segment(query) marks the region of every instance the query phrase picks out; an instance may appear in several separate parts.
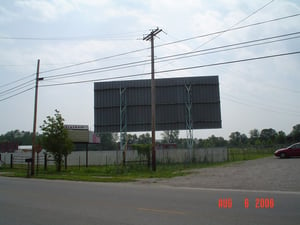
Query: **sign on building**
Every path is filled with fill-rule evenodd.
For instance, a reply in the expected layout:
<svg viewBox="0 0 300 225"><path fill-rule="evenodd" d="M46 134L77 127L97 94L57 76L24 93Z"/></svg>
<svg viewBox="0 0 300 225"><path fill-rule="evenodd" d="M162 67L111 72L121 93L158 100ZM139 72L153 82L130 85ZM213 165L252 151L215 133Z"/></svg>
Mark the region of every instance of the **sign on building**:
<svg viewBox="0 0 300 225"><path fill-rule="evenodd" d="M67 129L68 133L69 136L72 141L72 142L77 143L89 143L89 129L88 125L69 125L67 124L63 126Z"/></svg>

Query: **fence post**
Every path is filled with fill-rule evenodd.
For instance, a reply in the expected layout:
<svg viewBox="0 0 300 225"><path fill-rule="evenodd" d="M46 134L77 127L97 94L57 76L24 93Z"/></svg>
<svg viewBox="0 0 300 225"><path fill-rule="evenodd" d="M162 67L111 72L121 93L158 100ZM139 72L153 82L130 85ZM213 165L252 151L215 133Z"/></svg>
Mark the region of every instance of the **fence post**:
<svg viewBox="0 0 300 225"><path fill-rule="evenodd" d="M12 170L13 166L13 154L11 154L10 161L10 167Z"/></svg>
<svg viewBox="0 0 300 225"><path fill-rule="evenodd" d="M80 154L79 157L79 169L80 171L81 164L80 160L81 161L80 159Z"/></svg>
<svg viewBox="0 0 300 225"><path fill-rule="evenodd" d="M47 169L47 153L44 153L44 171L48 170Z"/></svg>
<svg viewBox="0 0 300 225"><path fill-rule="evenodd" d="M39 171L39 153L37 153L36 156L37 157L36 160L36 175L38 175ZM34 159L33 158L33 160L34 160Z"/></svg>

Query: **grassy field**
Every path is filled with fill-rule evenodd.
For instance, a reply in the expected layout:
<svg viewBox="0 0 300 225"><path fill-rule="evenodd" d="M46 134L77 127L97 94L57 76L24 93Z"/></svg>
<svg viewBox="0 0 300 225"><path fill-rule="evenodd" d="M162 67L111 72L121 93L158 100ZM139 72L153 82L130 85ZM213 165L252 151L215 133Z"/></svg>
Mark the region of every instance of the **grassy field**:
<svg viewBox="0 0 300 225"><path fill-rule="evenodd" d="M55 166L48 166L48 168L45 172L41 167L39 171L35 176L35 178L46 179L71 180L76 181L110 182L132 182L140 179L153 178L170 178L178 176L183 176L189 174L191 169L203 168L228 165L233 162L248 160L271 156L274 150L268 149L261 150L257 149L228 149L228 161L219 163L200 163L178 164L158 164L156 173L145 165L138 165L134 164L125 166L118 165L106 166L92 166L79 168L74 166L60 172L56 172ZM19 177L27 177L27 171L24 166L22 169L10 169L6 167L2 167L0 170L0 176Z"/></svg>

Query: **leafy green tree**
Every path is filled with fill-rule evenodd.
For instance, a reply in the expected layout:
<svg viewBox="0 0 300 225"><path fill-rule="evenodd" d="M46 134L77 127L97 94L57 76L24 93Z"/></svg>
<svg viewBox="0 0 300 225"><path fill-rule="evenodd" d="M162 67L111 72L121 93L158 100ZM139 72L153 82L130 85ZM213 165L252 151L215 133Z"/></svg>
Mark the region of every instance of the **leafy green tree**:
<svg viewBox="0 0 300 225"><path fill-rule="evenodd" d="M287 137L285 133L286 132L280 131L279 131L276 138L276 143L279 144L285 144L287 141Z"/></svg>
<svg viewBox="0 0 300 225"><path fill-rule="evenodd" d="M151 146L153 145L150 144L133 144L132 147L134 150L137 150L139 156L142 156L147 158L148 166L149 168L150 166L150 159L151 153L150 155L151 150Z"/></svg>
<svg viewBox="0 0 300 225"><path fill-rule="evenodd" d="M138 137L138 143L141 144L150 144L152 143L152 139L149 133L145 133L147 134L143 134Z"/></svg>
<svg viewBox="0 0 300 225"><path fill-rule="evenodd" d="M161 134L163 139L162 142L165 143L177 143L177 142L179 138L179 130L169 130L165 131Z"/></svg>
<svg viewBox="0 0 300 225"><path fill-rule="evenodd" d="M252 129L254 130L250 130L249 135L250 133L249 143L252 145L260 145L260 143L259 138L260 134L258 129Z"/></svg>
<svg viewBox="0 0 300 225"><path fill-rule="evenodd" d="M222 137L217 137L213 135L204 140L201 140L201 144L202 146L200 147L220 147L227 146L227 141Z"/></svg>
<svg viewBox="0 0 300 225"><path fill-rule="evenodd" d="M289 138L291 138L293 142L300 142L300 124L296 124L298 125L293 126L293 129L289 136L291 137Z"/></svg>
<svg viewBox="0 0 300 225"><path fill-rule="evenodd" d="M277 133L274 129L270 128L268 129L263 129L260 134L260 139L262 143L262 144L267 145L273 145L271 144L275 143L277 137Z"/></svg>
<svg viewBox="0 0 300 225"><path fill-rule="evenodd" d="M64 126L64 120L59 111L55 109L55 112L54 117L48 116L47 115L47 120L44 120L44 124L41 127L41 128L43 132L42 144L45 149L53 155L56 163L56 167L57 171L61 172L62 161L64 156L66 160L68 154L70 154L73 149L73 144L71 140L68 136L68 133Z"/></svg>
<svg viewBox="0 0 300 225"><path fill-rule="evenodd" d="M231 146L235 146L236 147L241 145L241 133L237 131L236 132L232 132L229 137L230 139L229 138L229 143Z"/></svg>
<svg viewBox="0 0 300 225"><path fill-rule="evenodd" d="M128 144L134 144L138 142L138 138L136 134L130 135L132 134L127 134L127 137L126 137Z"/></svg>
<svg viewBox="0 0 300 225"><path fill-rule="evenodd" d="M111 133L101 133L100 136L100 143L99 145L101 150L116 150L118 147L117 141L118 137L117 139L117 134Z"/></svg>
<svg viewBox="0 0 300 225"><path fill-rule="evenodd" d="M0 135L0 143L16 143L19 145L31 145L32 143L32 132L27 131L13 130L12 130L3 135ZM37 137L39 143L40 135L37 134Z"/></svg>

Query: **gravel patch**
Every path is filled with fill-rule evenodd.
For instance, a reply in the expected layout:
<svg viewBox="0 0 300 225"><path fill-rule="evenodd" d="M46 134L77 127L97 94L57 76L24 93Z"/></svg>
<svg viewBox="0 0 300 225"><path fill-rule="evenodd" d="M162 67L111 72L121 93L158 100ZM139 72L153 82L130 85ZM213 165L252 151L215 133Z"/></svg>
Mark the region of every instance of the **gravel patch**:
<svg viewBox="0 0 300 225"><path fill-rule="evenodd" d="M155 179L139 181L142 183L154 183L177 187L186 187L209 188L239 189L250 190L261 190L284 191L300 191L300 158L280 159L273 157L270 157L261 159L237 162L223 166L210 168L196 169L192 170L192 174L186 176L167 179Z"/></svg>

